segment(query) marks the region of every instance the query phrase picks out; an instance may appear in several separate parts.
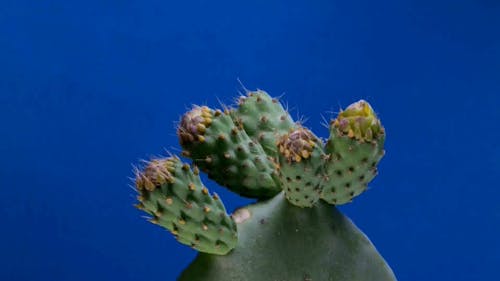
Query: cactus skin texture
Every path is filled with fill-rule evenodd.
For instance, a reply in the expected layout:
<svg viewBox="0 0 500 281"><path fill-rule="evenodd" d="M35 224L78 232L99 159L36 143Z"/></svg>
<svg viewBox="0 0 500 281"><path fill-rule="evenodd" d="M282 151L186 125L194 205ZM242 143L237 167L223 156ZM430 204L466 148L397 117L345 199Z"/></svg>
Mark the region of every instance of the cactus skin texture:
<svg viewBox="0 0 500 281"><path fill-rule="evenodd" d="M184 156L192 159L192 167L175 156L150 160L143 170L136 173L136 185L139 203L135 206L149 214L151 222L167 229L181 242L199 251L199 255L177 280L185 281L392 281L396 279L392 271L365 235L347 218L338 211L335 206L348 203L367 189L367 184L377 175L377 165L384 154L385 131L370 105L363 99L347 107L330 123L330 135L326 143L300 124L294 122L280 103L263 91L257 90L239 98L237 108L227 108L222 111L203 106L195 106L182 116L177 132ZM238 209L229 217L221 200L215 193L213 197L200 180L198 167L212 179L239 195L257 199L257 203Z"/></svg>

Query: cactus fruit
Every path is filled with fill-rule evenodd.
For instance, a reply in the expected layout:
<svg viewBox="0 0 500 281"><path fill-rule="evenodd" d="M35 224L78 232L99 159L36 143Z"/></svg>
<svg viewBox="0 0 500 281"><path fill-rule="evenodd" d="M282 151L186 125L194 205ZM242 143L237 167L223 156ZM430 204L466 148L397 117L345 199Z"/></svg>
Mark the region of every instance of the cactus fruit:
<svg viewBox="0 0 500 281"><path fill-rule="evenodd" d="M280 103L261 90L240 97L237 108L227 108L223 111L197 105L182 116L177 132L184 156L191 158L193 168L176 157L152 160L135 176L139 203L135 206L151 215L150 221L167 229L182 243L192 247L201 253L180 277L180 281L234 281L249 281L364 280L391 281L396 280L392 271L365 235L333 206L347 203L367 189L367 185L377 173L377 165L384 153L385 130L370 105L362 100L347 107L330 124L330 136L325 143L302 125L294 122ZM241 195L257 199L257 203L239 209L229 216L217 194L211 195L199 178L198 167L216 182Z"/></svg>

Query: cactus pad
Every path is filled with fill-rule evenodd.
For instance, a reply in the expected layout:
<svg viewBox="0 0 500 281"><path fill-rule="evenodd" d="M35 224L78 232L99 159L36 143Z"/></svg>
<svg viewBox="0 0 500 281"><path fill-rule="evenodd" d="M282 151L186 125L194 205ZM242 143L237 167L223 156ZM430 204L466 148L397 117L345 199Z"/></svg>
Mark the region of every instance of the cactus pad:
<svg viewBox="0 0 500 281"><path fill-rule="evenodd" d="M172 157L164 159L156 159L149 162L143 172L138 172L136 176L136 187L139 193L137 208L143 210L152 216L150 221L167 229L182 243L191 246L199 251L214 254L225 254L235 246L237 242L236 224L227 214L224 206L216 194L210 196L209 191L202 184L196 168L192 170L187 164L183 164L178 158Z"/></svg>
<svg viewBox="0 0 500 281"><path fill-rule="evenodd" d="M336 119L331 122L330 127L330 136L326 145L325 152L330 155L327 164L327 169L328 183L323 187L322 198L329 203L338 205L350 202L355 197L359 195L367 189L367 184L374 178L377 173L377 165L384 153L383 146L385 138L385 131L370 105L365 101L362 100L351 105L341 112Z"/></svg>
<svg viewBox="0 0 500 281"><path fill-rule="evenodd" d="M260 145L249 138L244 130L235 125L228 112L215 111L205 106L201 107L196 106L182 117L178 130L178 134L181 145L185 149L184 154L192 159L212 179L243 196L252 197L269 197L278 193L281 189L275 163L265 153Z"/></svg>
<svg viewBox="0 0 500 281"><path fill-rule="evenodd" d="M238 246L226 256L216 256L200 253L194 261L180 276L179 281L338 281L396 281L394 274L369 240L353 223L336 209L320 201L312 208L297 208L287 202L281 193L270 200L237 210L233 215L240 233Z"/></svg>
<svg viewBox="0 0 500 281"><path fill-rule="evenodd" d="M277 155L276 142L279 136L286 134L290 129L294 128L294 122L290 116L277 99L272 97L264 91L258 90L256 91L249 91L246 96L241 96L238 101L238 108L232 112L233 118L237 124L241 125L250 137L255 141L261 144L264 150L269 156L276 157Z"/></svg>
<svg viewBox="0 0 500 281"><path fill-rule="evenodd" d="M284 187L286 198L293 204L300 207L310 207L314 205L320 197L321 191L320 183L322 180L324 159L325 155L322 149L323 145L319 139L313 135L313 133L305 128L299 127L281 137L277 143L279 153L280 177Z"/></svg>

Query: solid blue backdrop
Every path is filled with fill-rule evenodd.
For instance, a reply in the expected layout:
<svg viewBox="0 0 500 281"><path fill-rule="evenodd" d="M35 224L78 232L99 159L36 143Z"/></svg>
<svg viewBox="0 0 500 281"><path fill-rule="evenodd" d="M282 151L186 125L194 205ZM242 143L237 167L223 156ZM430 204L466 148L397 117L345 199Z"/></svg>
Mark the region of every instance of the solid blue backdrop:
<svg viewBox="0 0 500 281"><path fill-rule="evenodd" d="M240 88L238 78L249 89L261 88L276 96L283 96L295 118L307 117L306 125L325 138L328 132L320 123L343 107L362 98L370 101L382 119L387 131L386 155L381 163L379 176L371 183L371 190L341 209L368 235L391 266L400 280L496 280L500 274L500 202L500 133L500 4L494 0L446 1L188 1L40 1L2 0L0 7L0 280L12 281L57 280L173 280L197 253L177 243L169 233L146 222L133 207L135 193L131 188L132 165L150 157L180 150L175 133L175 121L193 103L219 107L219 101L230 104ZM248 202L205 180L209 188L219 193L230 210Z"/></svg>

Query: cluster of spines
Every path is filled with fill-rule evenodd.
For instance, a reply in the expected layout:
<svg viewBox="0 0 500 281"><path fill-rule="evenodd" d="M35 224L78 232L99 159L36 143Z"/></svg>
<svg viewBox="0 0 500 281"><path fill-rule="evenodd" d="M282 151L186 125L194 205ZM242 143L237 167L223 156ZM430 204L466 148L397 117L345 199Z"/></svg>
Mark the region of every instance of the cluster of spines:
<svg viewBox="0 0 500 281"><path fill-rule="evenodd" d="M187 143L197 142L201 143L205 142L205 137L204 137L206 130L212 123L213 118L221 115L221 111L214 111L206 106L195 106L192 110L183 115L178 131L178 134L181 145Z"/></svg>
<svg viewBox="0 0 500 281"><path fill-rule="evenodd" d="M361 100L352 104L339 113L338 117L331 122L331 129L334 129L337 136L346 136L352 139L354 139L362 143L367 142L376 143L384 136L385 132L381 124L380 119L378 119L371 106L365 100Z"/></svg>
<svg viewBox="0 0 500 281"><path fill-rule="evenodd" d="M143 170L136 173L136 188L139 194L137 207L151 215L150 221L167 229L182 243L190 246L200 251L215 254L225 254L236 246L237 240L236 226L233 220L226 213L224 205L216 194L211 195L206 187L202 184L196 166L193 170L188 164L183 163L176 157L151 160Z"/></svg>

